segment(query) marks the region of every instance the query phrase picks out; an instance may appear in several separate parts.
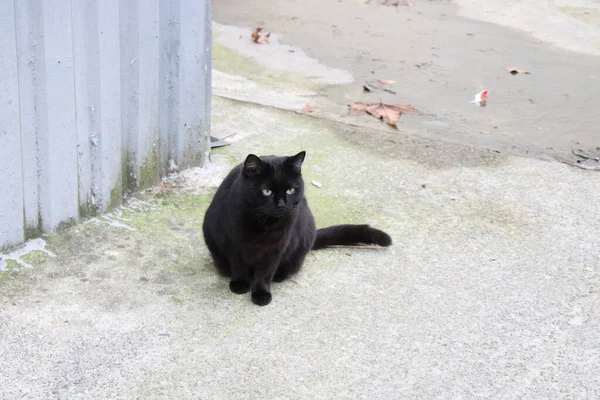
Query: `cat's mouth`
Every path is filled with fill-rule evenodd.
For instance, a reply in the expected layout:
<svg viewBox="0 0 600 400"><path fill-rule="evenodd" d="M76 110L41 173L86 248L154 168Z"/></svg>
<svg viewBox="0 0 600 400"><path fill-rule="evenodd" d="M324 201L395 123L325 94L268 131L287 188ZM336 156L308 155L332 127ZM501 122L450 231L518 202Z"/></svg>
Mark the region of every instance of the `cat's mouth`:
<svg viewBox="0 0 600 400"><path fill-rule="evenodd" d="M256 223L260 225L268 225L280 223L284 223L293 215L296 208L295 206L291 207L285 207L274 209L266 210L263 208L257 209L250 213L251 219Z"/></svg>
<svg viewBox="0 0 600 400"><path fill-rule="evenodd" d="M287 208L283 209L284 208L276 210L271 211L268 215L269 218L277 219L281 219L286 217L290 215L293 210L292 208Z"/></svg>

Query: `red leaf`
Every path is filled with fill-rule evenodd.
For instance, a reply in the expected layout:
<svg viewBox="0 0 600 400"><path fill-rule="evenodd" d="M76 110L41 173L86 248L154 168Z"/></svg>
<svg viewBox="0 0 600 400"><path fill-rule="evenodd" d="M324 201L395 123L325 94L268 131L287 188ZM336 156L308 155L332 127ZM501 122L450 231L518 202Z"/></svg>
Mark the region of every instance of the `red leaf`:
<svg viewBox="0 0 600 400"><path fill-rule="evenodd" d="M255 43L262 44L266 44L270 42L268 40L270 36L270 32L265 35L261 35L260 32L261 32L263 28L259 27L257 27L253 33L252 32L251 36Z"/></svg>

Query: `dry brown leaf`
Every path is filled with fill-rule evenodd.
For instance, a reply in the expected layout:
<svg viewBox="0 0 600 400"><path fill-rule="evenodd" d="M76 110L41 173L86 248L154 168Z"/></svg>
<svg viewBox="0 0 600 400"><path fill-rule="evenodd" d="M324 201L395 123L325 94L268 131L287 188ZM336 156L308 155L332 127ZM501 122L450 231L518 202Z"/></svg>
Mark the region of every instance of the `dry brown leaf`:
<svg viewBox="0 0 600 400"><path fill-rule="evenodd" d="M366 111L367 107L369 106L368 104L358 103L352 103L347 105L351 108L348 115L352 116L361 114Z"/></svg>
<svg viewBox="0 0 600 400"><path fill-rule="evenodd" d="M396 81L394 80L384 79L380 79L379 82L386 85L391 85L396 83Z"/></svg>
<svg viewBox="0 0 600 400"><path fill-rule="evenodd" d="M392 104L392 105L380 103L369 104L359 103L351 103L347 105L351 108L348 115L357 115L364 112L369 114L378 119L380 119L385 122L390 126L397 129L397 121L403 113L419 113L419 111L411 105L397 104Z"/></svg>
<svg viewBox="0 0 600 400"><path fill-rule="evenodd" d="M257 43L261 44L265 44L269 43L270 32L265 35L261 35L260 32L261 32L263 28L259 27L257 27L253 33L251 35L252 39Z"/></svg>
<svg viewBox="0 0 600 400"><path fill-rule="evenodd" d="M396 110L393 110L387 107L383 104L381 104L381 108L383 111L381 119L389 125L395 128L397 128L397 121L399 118L401 114L401 112L396 112Z"/></svg>
<svg viewBox="0 0 600 400"><path fill-rule="evenodd" d="M258 42L258 40L260 37L260 33L262 30L262 28L261 27L257 27L251 34L252 39L256 42Z"/></svg>
<svg viewBox="0 0 600 400"><path fill-rule="evenodd" d="M315 111L313 107L308 104L306 104L302 109L301 111L307 113L313 112Z"/></svg>
<svg viewBox="0 0 600 400"><path fill-rule="evenodd" d="M401 113L405 113L420 114L420 111L413 106L408 104L394 104L390 105L386 105L386 107L389 107Z"/></svg>
<svg viewBox="0 0 600 400"><path fill-rule="evenodd" d="M520 74L530 74L530 72L516 68L506 68L507 71L513 75Z"/></svg>

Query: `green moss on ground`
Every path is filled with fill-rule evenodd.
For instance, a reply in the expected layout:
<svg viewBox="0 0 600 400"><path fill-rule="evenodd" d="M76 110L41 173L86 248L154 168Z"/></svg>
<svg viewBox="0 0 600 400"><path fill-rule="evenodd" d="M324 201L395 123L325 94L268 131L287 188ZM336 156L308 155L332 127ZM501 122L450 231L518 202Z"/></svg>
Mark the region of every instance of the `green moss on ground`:
<svg viewBox="0 0 600 400"><path fill-rule="evenodd" d="M50 256L46 253L42 251L38 250L35 250L21 257L21 259L25 262L35 267L35 266L39 266L43 264L48 260Z"/></svg>
<svg viewBox="0 0 600 400"><path fill-rule="evenodd" d="M190 295L180 294L181 288L193 286L199 293L206 289L200 285L221 282L214 272L202 235L203 217L216 188L212 188L209 194L192 194L178 190L155 195L147 191L138 192L135 196L143 201L140 209L125 207L84 224L78 224L47 236L48 249L57 255L56 259L35 253L24 258L37 268L18 271L24 282L41 274L45 276L81 279L95 282L94 273L104 277L105 271L110 271L111 280L120 279L124 285L138 285L143 282L150 287L157 286L156 292L170 302L169 298L187 299ZM226 126L228 131L244 131L244 135L238 143L212 151L231 167L242 162L248 153L290 155L306 149L307 156L303 169L309 203L319 227L343 223L376 223L379 227L386 228L378 208L381 198L367 191L383 187L381 183L375 185L372 171L387 161L366 149L358 148L336 136L335 124L298 114L218 98L214 105L216 126ZM157 164L150 159L145 177L155 174ZM232 114L245 115L243 119L228 119ZM312 179L322 184L319 189L311 184ZM125 226L109 226L112 220ZM365 163L372 163L365 171Z"/></svg>
<svg viewBox="0 0 600 400"><path fill-rule="evenodd" d="M302 74L282 71L272 70L261 65L251 58L242 55L234 50L213 41L212 58L213 68L220 71L233 75L237 75L249 79L266 88L287 91L291 88L298 90L318 92L323 89L326 85L318 83Z"/></svg>
<svg viewBox="0 0 600 400"><path fill-rule="evenodd" d="M11 259L7 259L6 262L5 270L1 271L0 272L0 279L2 279L10 277L17 273L22 268L16 261Z"/></svg>

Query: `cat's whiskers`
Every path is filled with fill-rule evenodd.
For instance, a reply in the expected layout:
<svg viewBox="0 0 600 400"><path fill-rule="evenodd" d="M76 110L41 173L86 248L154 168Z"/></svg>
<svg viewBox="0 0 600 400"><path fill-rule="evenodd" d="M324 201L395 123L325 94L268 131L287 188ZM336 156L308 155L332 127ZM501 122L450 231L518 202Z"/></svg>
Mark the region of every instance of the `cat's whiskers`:
<svg viewBox="0 0 600 400"><path fill-rule="evenodd" d="M266 227L266 223L268 216L265 212L265 208L263 207L258 207L247 212L247 216L254 222L258 224L259 226Z"/></svg>

